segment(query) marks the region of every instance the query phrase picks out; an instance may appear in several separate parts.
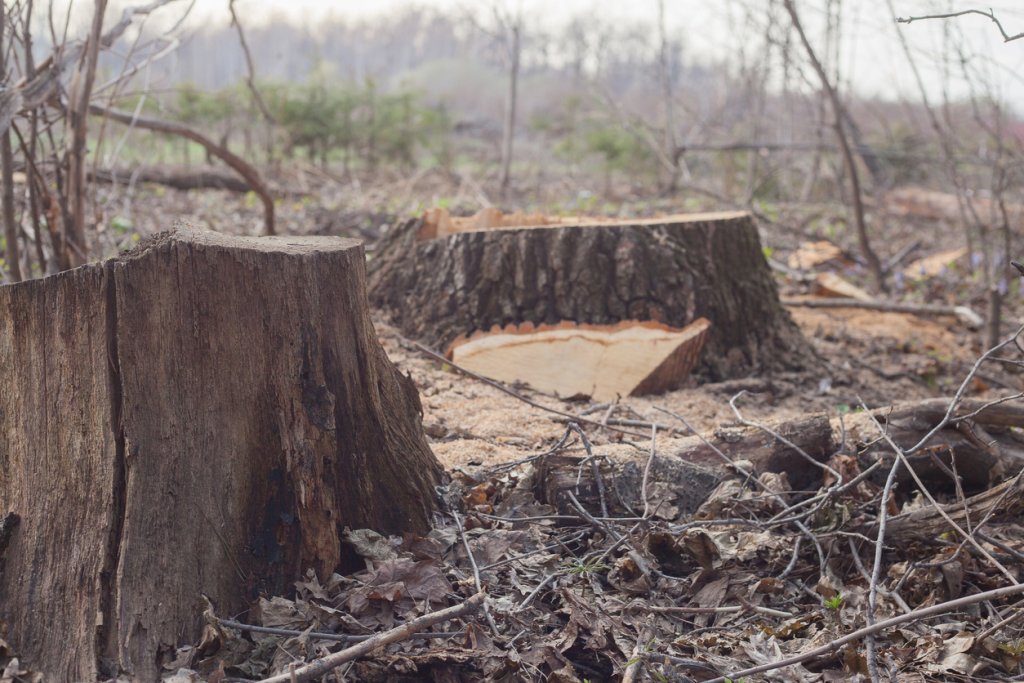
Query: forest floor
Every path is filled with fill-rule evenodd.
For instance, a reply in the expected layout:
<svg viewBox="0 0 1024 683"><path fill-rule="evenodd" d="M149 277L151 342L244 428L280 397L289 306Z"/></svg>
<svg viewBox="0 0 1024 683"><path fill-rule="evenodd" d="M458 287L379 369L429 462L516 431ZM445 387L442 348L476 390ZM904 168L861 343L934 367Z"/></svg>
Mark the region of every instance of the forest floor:
<svg viewBox="0 0 1024 683"><path fill-rule="evenodd" d="M973 367L982 351L979 333L954 316L790 306L788 310L821 359L819 370L810 374L743 378L602 404L567 400L515 386L512 395L427 356L379 316L375 322L386 352L419 389L430 447L454 479L446 494L450 510L428 536L387 539L356 529L345 540L367 562L364 572L298 583L298 595L262 600L252 619L261 626L296 630L291 637L222 626L214 634L218 647L183 648L166 666L169 680L196 680L184 669L251 681L328 656L342 647L309 631L369 635L465 600L481 589L490 596L478 617L461 616L428 640L403 637L368 658L348 660L324 680L779 681L899 680L912 681L1024 680L1024 623L1011 595L982 595L1024 579L1024 534L1017 516L1008 520L995 513L1016 510L1022 487L1013 477L986 518L968 517L969 537L930 522L877 539L880 512L897 519L928 507L910 481L884 499L883 487L894 456L880 457L881 434L871 432L870 409L920 405L928 399L952 397L969 373L964 396L985 401L1018 393L1022 382L1013 364L993 362ZM720 445L730 442L730 430L800 427L813 415L824 415L833 451L813 456L824 473L808 490L792 490L782 472L752 477L739 463L702 492L700 508L692 510L650 464L694 446L693 431ZM371 241L401 217L435 203L472 211L481 194L438 178L389 185L372 191L326 184L312 172L311 197L289 199L278 205L281 232L354 236ZM921 245L893 266L899 302L967 305L982 313L982 287L968 275L968 256L952 252L964 241L947 220L877 201L872 222L885 228L883 261L918 241ZM834 272L852 285L867 287L840 206L768 207L759 223L783 299L814 297L817 273ZM256 235L262 225L258 201L224 192L183 192L144 186L132 196L108 187L101 203L109 222L108 247L122 246L167 226L163 216L227 232ZM933 493L938 502L964 511L1020 469L1016 431L975 418L998 457L985 461L961 456L951 428ZM589 493L634 460L644 479L618 504L599 496L606 513L576 508L575 498L548 499L545 458L574 458L578 480L591 475ZM678 211L667 201L626 202L597 206L612 215L651 215ZM842 253L810 265L799 262L800 250L825 239ZM581 206L540 200L507 207L578 214ZM910 613L906 620L844 643L841 638L861 628ZM1009 336L1024 310L1011 300L1004 327ZM986 468L972 477L941 477L956 467ZM908 426L911 444L935 424ZM937 267L916 260L936 254L952 255ZM916 618L913 610L936 610L931 619ZM581 418L578 432L565 415ZM783 669L770 664L793 657Z"/></svg>

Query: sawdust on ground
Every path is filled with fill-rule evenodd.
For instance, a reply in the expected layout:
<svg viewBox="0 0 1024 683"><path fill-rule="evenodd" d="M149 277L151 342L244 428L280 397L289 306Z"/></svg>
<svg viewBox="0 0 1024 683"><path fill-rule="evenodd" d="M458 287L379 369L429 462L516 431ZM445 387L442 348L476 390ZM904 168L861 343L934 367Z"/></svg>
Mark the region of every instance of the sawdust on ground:
<svg viewBox="0 0 1024 683"><path fill-rule="evenodd" d="M706 433L738 421L728 400L744 389L749 392L737 402L744 418L769 423L816 412L835 413L844 406L858 406L861 399L871 407L900 401L951 394L957 377L962 377L976 356L971 334L952 319L926 319L907 314L843 309L830 310L793 308L790 313L823 359L818 375L754 377L685 388L658 396L624 397L612 404L566 401L518 386L516 392L554 410L600 422L606 419L625 433L591 424L583 425L595 448L612 457L621 449L649 448L650 427L625 423L629 421L659 423L659 450L670 446L667 440L689 433L680 417L697 430ZM462 375L420 352L385 322L377 321L378 334L386 351L402 372L410 374L420 393L424 414L424 426L435 455L447 469L473 473L545 451L565 433L568 418L538 409L485 383Z"/></svg>

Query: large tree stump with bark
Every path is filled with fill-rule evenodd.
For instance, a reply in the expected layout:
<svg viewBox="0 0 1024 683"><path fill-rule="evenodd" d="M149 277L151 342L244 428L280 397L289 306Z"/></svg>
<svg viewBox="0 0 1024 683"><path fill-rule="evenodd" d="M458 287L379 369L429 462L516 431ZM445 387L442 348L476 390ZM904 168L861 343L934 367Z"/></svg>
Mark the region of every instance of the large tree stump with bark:
<svg viewBox="0 0 1024 683"><path fill-rule="evenodd" d="M404 334L444 350L461 337L512 325L613 324L625 321L656 321L679 329L702 317L712 322L697 370L705 379L718 380L757 372L806 369L813 359L811 349L779 302L777 289L764 257L757 231L749 214L737 212L611 222L596 219L572 220L484 212L462 222L436 211L398 226L379 243L369 265L371 303L388 312Z"/></svg>
<svg viewBox="0 0 1024 683"><path fill-rule="evenodd" d="M414 385L389 362L375 337L366 302L364 254L359 242L338 238L237 238L190 230L164 235L120 258L0 289L0 513L14 512L21 519L1 554L0 613L7 640L25 663L55 681L90 680L122 673L135 680L156 680L161 659L197 637L201 624L200 593L209 596L222 613L239 613L258 593L285 594L308 567L325 574L350 559L339 539L343 527L368 527L387 533L426 530L443 472L425 443L419 420L420 404Z"/></svg>

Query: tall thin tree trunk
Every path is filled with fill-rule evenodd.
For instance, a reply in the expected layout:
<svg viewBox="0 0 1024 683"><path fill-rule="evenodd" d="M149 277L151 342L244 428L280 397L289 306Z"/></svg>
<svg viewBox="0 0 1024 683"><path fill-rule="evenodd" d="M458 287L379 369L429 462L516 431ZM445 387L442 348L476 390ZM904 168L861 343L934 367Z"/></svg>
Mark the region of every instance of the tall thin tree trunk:
<svg viewBox="0 0 1024 683"><path fill-rule="evenodd" d="M508 48L509 72L508 92L506 101L501 156L500 187L501 196L505 196L511 181L511 168L513 153L513 145L516 119L518 82L520 63L521 27L518 20L509 27L510 35Z"/></svg>
<svg viewBox="0 0 1024 683"><path fill-rule="evenodd" d="M15 220L13 180L13 156L11 147L10 128L6 128L0 138L0 183L3 187L2 198L2 214L6 247L5 252L7 267L10 279L16 282L22 280L17 226ZM6 7L0 5L0 75L6 74L5 45L5 29L7 25ZM13 22L11 22L12 30L11 38L13 43Z"/></svg>
<svg viewBox="0 0 1024 683"><path fill-rule="evenodd" d="M73 248L68 251L72 265L79 265L85 261L88 251L85 235L86 211L86 187L85 158L87 151L88 108L94 81L107 0L95 0L93 20L87 47L71 84L68 115L70 120L71 132L69 150L68 196L71 203L71 220L67 236Z"/></svg>
<svg viewBox="0 0 1024 683"><path fill-rule="evenodd" d="M658 22L660 42L659 55L659 67L665 120L664 121L663 142L666 155L673 160L665 187L665 193L671 195L677 190L680 173L680 156L673 154L676 148L675 121L673 99L673 83L665 18L665 0L658 0Z"/></svg>
<svg viewBox="0 0 1024 683"><path fill-rule="evenodd" d="M861 185L855 157L844 126L845 109L833 84L811 45L798 16L793 0L782 0L812 65L832 106L834 118L833 126L849 179L854 220L860 250L872 277L874 288L878 291L887 291L883 269L880 260L871 246L867 231Z"/></svg>

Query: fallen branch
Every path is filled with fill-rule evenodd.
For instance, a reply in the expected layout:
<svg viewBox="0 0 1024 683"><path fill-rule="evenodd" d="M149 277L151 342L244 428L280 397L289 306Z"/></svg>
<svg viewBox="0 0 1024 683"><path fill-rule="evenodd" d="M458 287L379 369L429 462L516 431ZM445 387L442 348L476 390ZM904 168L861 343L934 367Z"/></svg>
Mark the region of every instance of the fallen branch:
<svg viewBox="0 0 1024 683"><path fill-rule="evenodd" d="M876 301L869 301L841 298L795 299L791 298L783 298L782 305L815 308L854 308L887 312L895 312L934 316L955 316L963 323L972 329L980 328L984 321L980 316L967 306L949 306L929 304L915 304L898 302Z"/></svg>
<svg viewBox="0 0 1024 683"><path fill-rule="evenodd" d="M920 16L900 17L896 17L896 22L909 24L915 21L930 19L948 19L973 14L977 14L986 17L995 23L1005 42L1008 42L1024 38L1024 32L1013 35L1008 34L995 14L993 10L986 11L975 9L968 9L955 12Z"/></svg>
<svg viewBox="0 0 1024 683"><path fill-rule="evenodd" d="M299 683L313 680L324 675L345 663L363 656L379 648L409 639L419 632L439 623L474 612L481 607L486 597L486 593L478 592L460 604L421 616L406 623L377 635L356 645L334 653L286 673L263 679L258 683Z"/></svg>
<svg viewBox="0 0 1024 683"><path fill-rule="evenodd" d="M232 175L210 169L188 172L176 172L158 168L118 169L98 169L89 173L89 180L111 184L154 183L180 190L214 189L243 194L253 190L251 185L245 181Z"/></svg>
<svg viewBox="0 0 1024 683"><path fill-rule="evenodd" d="M375 637L374 634L359 635L312 631L261 626L249 624L227 619L216 619L217 623L222 627L240 631L287 637L305 636L313 640L322 640L347 643L358 642L363 642ZM448 638L460 636L464 632L429 632L415 634L409 639L425 639Z"/></svg>
<svg viewBox="0 0 1024 683"><path fill-rule="evenodd" d="M275 235L274 203L272 195L259 174L250 164L227 149L194 130L177 123L136 116L130 113L104 107L94 104L89 104L89 113L99 116L103 116L122 124L186 138L198 143L212 155L222 160L248 182L252 189L260 198L264 207L265 233L269 235Z"/></svg>
<svg viewBox="0 0 1024 683"><path fill-rule="evenodd" d="M952 600L897 616L879 622L871 626L864 627L810 651L778 661L749 668L710 680L704 683L724 683L728 680L738 680L742 677L750 676L798 664L822 656L832 654L847 644L897 626L948 613L967 606L992 600L997 600L1013 595L1024 593L1024 584L1017 584ZM280 683L285 683L288 678L283 678Z"/></svg>

